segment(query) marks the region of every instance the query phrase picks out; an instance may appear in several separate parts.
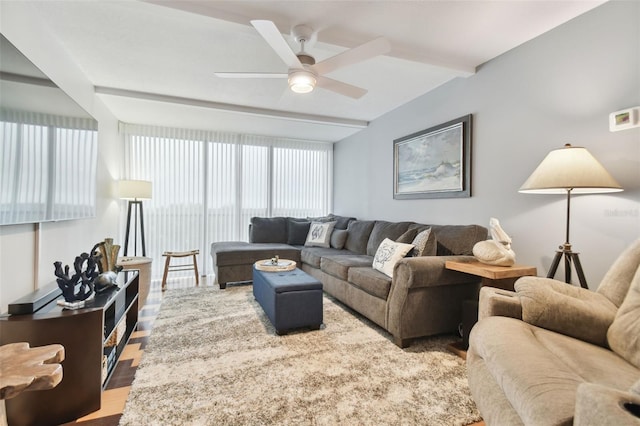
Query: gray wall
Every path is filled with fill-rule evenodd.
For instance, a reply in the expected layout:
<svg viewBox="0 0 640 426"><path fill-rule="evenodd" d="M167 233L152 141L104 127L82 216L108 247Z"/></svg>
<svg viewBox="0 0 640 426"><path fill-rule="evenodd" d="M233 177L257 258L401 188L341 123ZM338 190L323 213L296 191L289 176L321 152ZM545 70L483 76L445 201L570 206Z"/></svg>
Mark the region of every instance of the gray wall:
<svg viewBox="0 0 640 426"><path fill-rule="evenodd" d="M640 105L640 2L615 2L605 4L481 66L473 77L455 80L373 121L369 128L334 145L334 212L369 219L408 220L436 224L480 223L488 227L489 217L497 217L512 240L518 263L538 266L538 275L545 275L557 246L564 242L566 201L564 196L521 194L517 190L549 151L567 143L586 147L609 171L626 190L622 193L572 196L571 242L580 255L591 288L595 288L612 262L627 245L640 236L640 129L608 132L608 114L614 111ZM393 200L393 140L470 113L473 113L472 197L459 199Z"/></svg>

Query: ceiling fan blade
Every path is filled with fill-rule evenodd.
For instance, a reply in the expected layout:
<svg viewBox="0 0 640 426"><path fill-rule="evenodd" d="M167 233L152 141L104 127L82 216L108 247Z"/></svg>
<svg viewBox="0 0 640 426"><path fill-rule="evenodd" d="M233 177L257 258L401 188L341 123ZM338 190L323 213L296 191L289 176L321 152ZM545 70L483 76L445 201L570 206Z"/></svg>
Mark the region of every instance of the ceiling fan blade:
<svg viewBox="0 0 640 426"><path fill-rule="evenodd" d="M382 55L390 51L391 47L387 39L383 37L380 37L356 47L329 58L314 65L313 67L318 74L327 74L339 68L358 63L379 55Z"/></svg>
<svg viewBox="0 0 640 426"><path fill-rule="evenodd" d="M243 78L247 79L256 78L287 78L289 74L285 73L262 73L240 72L213 72L217 77L224 78Z"/></svg>
<svg viewBox="0 0 640 426"><path fill-rule="evenodd" d="M262 20L252 20L251 23L258 32L278 55L285 63L290 68L297 68L302 69L304 68L300 61L296 55L272 21Z"/></svg>
<svg viewBox="0 0 640 426"><path fill-rule="evenodd" d="M365 89L342 82L322 76L317 76L317 86L337 93L351 98L358 99L365 95L368 91Z"/></svg>

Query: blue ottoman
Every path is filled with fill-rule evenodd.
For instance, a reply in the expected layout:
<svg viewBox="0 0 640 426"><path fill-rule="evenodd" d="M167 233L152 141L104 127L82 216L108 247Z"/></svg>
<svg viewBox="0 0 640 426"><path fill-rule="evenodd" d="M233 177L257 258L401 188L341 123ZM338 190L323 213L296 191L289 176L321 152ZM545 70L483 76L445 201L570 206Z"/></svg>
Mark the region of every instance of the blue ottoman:
<svg viewBox="0 0 640 426"><path fill-rule="evenodd" d="M254 296L275 328L278 335L285 334L290 330L298 328L307 327L318 330L323 322L322 296L322 283L299 269L281 272L269 272L257 270L254 265L253 270L253 292Z"/></svg>

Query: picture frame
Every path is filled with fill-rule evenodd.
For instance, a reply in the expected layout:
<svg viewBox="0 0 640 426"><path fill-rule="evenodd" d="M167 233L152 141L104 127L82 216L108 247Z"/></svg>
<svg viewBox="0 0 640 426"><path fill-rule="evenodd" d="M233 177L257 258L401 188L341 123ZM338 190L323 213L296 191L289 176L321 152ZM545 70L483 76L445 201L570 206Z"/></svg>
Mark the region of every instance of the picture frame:
<svg viewBox="0 0 640 426"><path fill-rule="evenodd" d="M463 198L471 196L471 171L472 115L468 114L450 121L403 137L393 141L394 176L393 189L393 199Z"/></svg>

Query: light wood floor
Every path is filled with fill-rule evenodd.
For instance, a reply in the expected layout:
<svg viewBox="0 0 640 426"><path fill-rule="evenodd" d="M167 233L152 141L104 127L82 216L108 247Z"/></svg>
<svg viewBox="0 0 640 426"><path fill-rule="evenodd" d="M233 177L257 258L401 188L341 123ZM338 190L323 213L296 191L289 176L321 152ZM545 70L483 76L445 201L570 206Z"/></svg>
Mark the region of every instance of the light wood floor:
<svg viewBox="0 0 640 426"><path fill-rule="evenodd" d="M135 374L136 369L140 362L146 345L152 330L155 319L159 311L162 299L161 282L153 282L145 306L140 310L137 330L133 333L119 360L107 386L102 395L101 409L66 425L99 426L117 426L124 409L125 405ZM183 280L172 282L170 279L167 283L167 289L195 286L195 280ZM214 286L213 280L201 278L200 283L206 286ZM478 422L470 426L485 426L485 422Z"/></svg>

